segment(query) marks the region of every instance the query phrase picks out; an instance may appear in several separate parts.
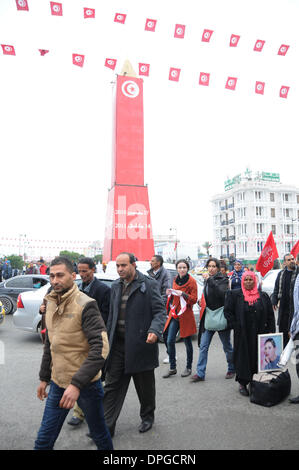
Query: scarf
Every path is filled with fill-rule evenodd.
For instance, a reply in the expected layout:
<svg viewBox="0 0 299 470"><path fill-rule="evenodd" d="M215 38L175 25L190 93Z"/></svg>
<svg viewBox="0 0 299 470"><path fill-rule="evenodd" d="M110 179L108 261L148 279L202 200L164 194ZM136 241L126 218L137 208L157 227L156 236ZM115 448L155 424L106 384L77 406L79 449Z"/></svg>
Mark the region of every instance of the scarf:
<svg viewBox="0 0 299 470"><path fill-rule="evenodd" d="M233 280L241 282L242 277L244 272L244 267L241 261L239 260L235 260L235 264L237 262L241 264L242 266L241 270L240 271L236 271L234 268L231 278L232 282Z"/></svg>
<svg viewBox="0 0 299 470"><path fill-rule="evenodd" d="M177 285L181 286L187 283L189 279L189 274L187 273L186 275L181 278L179 275L176 277L175 281Z"/></svg>
<svg viewBox="0 0 299 470"><path fill-rule="evenodd" d="M257 279L255 274L251 271L246 271L243 275L242 277L241 286L244 297L244 300L248 302L250 306L251 305L252 305L257 302L257 301L260 297L260 295L257 286ZM254 281L254 286L252 290L249 290L245 289L244 283L245 277L250 276Z"/></svg>

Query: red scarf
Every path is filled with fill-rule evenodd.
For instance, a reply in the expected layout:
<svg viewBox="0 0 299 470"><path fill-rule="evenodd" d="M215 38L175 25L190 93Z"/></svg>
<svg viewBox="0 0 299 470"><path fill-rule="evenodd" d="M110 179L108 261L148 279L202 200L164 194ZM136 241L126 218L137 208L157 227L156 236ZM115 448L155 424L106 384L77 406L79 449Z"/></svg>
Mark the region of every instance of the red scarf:
<svg viewBox="0 0 299 470"><path fill-rule="evenodd" d="M252 304L256 303L260 296L257 286L257 279L255 273L251 271L245 271L242 277L241 284L241 286L245 301L246 301L250 304L248 305L254 305ZM250 276L254 281L254 286L252 290L246 290L244 284L244 280L246 276Z"/></svg>

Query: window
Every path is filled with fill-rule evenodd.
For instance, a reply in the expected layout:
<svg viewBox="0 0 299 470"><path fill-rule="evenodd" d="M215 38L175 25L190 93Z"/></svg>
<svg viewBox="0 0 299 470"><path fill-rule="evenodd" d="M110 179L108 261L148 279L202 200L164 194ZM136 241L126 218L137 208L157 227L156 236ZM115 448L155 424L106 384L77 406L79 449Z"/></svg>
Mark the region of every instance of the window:
<svg viewBox="0 0 299 470"><path fill-rule="evenodd" d="M288 202L289 201L289 197L288 193L285 193L284 196L284 201Z"/></svg>
<svg viewBox="0 0 299 470"><path fill-rule="evenodd" d="M275 194L274 193L270 193L270 201L273 202L275 201Z"/></svg>
<svg viewBox="0 0 299 470"><path fill-rule="evenodd" d="M297 200L297 204L299 204L299 194L297 194L296 198Z"/></svg>
<svg viewBox="0 0 299 470"><path fill-rule="evenodd" d="M259 223L257 224L256 225L256 233L263 233L263 224Z"/></svg>
<svg viewBox="0 0 299 470"><path fill-rule="evenodd" d="M290 234L292 233L291 229L291 225L287 224L289 225L285 225L284 228L285 234Z"/></svg>
<svg viewBox="0 0 299 470"><path fill-rule="evenodd" d="M275 208L271 208L271 217L274 218L275 218Z"/></svg>
<svg viewBox="0 0 299 470"><path fill-rule="evenodd" d="M25 288L33 288L32 277L30 276L26 276L22 277L17 277L9 279L6 283L6 287L9 288L20 288L18 289Z"/></svg>
<svg viewBox="0 0 299 470"><path fill-rule="evenodd" d="M276 233L276 225L272 225L271 228L273 235L277 234Z"/></svg>
<svg viewBox="0 0 299 470"><path fill-rule="evenodd" d="M289 208L285 208L284 210L284 214L285 218L289 218L290 216L290 209Z"/></svg>
<svg viewBox="0 0 299 470"><path fill-rule="evenodd" d="M258 206L256 208L256 216L261 216L262 214L262 207Z"/></svg>

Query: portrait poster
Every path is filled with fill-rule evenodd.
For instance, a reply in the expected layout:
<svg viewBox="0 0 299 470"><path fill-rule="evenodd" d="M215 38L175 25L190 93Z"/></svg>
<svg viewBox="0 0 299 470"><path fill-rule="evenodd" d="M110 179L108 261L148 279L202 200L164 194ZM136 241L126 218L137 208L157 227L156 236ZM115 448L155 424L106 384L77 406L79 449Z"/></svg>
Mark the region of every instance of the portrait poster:
<svg viewBox="0 0 299 470"><path fill-rule="evenodd" d="M278 365L283 349L283 333L270 333L268 334L264 334L258 335L258 372L265 372L281 370L281 369Z"/></svg>

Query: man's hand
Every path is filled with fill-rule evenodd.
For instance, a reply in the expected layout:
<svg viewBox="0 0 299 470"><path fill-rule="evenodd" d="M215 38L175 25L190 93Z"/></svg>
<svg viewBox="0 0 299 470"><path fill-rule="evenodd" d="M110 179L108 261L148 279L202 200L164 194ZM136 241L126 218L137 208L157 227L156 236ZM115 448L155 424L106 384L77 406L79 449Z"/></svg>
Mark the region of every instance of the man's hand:
<svg viewBox="0 0 299 470"><path fill-rule="evenodd" d="M46 387L48 386L48 383L43 381L41 381L39 386L38 387L37 392L37 396L42 402L46 397L47 399L48 395L46 391Z"/></svg>
<svg viewBox="0 0 299 470"><path fill-rule="evenodd" d="M66 389L60 401L59 405L61 408L70 409L74 406L80 394L80 390L75 386L71 384L66 388Z"/></svg>
<svg viewBox="0 0 299 470"><path fill-rule="evenodd" d="M158 338L154 333L149 333L147 337L146 343L153 344L156 342L157 342Z"/></svg>
<svg viewBox="0 0 299 470"><path fill-rule="evenodd" d="M39 311L42 315L43 314L46 312L46 305L45 304L41 304Z"/></svg>

